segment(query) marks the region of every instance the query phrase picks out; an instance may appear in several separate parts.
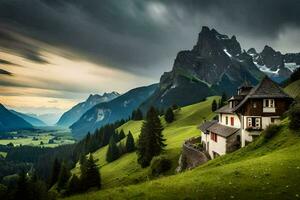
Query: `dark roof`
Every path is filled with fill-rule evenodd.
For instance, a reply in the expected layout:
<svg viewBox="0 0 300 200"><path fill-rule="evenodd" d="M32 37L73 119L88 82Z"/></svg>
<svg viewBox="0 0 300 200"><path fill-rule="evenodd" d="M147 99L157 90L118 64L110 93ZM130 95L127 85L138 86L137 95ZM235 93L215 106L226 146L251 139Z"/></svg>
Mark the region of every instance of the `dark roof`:
<svg viewBox="0 0 300 200"><path fill-rule="evenodd" d="M232 107L231 109L229 104L225 105L224 106L220 108L215 111L217 113L233 113L233 109Z"/></svg>
<svg viewBox="0 0 300 200"><path fill-rule="evenodd" d="M208 128L207 129L207 130L212 132L218 135L226 138L232 135L241 129L226 126L224 125L218 124L220 123L216 123L214 124Z"/></svg>
<svg viewBox="0 0 300 200"><path fill-rule="evenodd" d="M238 88L238 89L245 88L252 88L253 87L250 82L246 80L246 81L243 82Z"/></svg>
<svg viewBox="0 0 300 200"><path fill-rule="evenodd" d="M235 100L244 100L242 99L246 96L239 95L235 95L231 97L228 101Z"/></svg>
<svg viewBox="0 0 300 200"><path fill-rule="evenodd" d="M272 81L269 77L265 76L261 82L254 88L253 88L240 104L236 106L233 110L234 111L238 110L248 99L253 98L287 98L291 99L291 97L282 90L276 83Z"/></svg>
<svg viewBox="0 0 300 200"><path fill-rule="evenodd" d="M219 121L215 120L211 120L213 121L207 121L201 124L198 128L204 133L205 133L208 128Z"/></svg>

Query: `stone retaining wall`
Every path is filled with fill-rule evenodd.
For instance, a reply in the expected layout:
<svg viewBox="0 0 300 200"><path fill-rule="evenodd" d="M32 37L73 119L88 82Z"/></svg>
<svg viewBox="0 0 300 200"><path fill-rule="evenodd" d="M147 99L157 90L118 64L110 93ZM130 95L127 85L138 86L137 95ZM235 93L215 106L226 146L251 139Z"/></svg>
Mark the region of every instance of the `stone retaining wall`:
<svg viewBox="0 0 300 200"><path fill-rule="evenodd" d="M187 169L191 169L196 167L210 160L209 156L200 148L195 145L196 143L200 143L201 141L201 137L197 137L199 138L192 138L184 142L182 149L182 153L179 159L179 165L177 169L175 170L178 172L180 172Z"/></svg>

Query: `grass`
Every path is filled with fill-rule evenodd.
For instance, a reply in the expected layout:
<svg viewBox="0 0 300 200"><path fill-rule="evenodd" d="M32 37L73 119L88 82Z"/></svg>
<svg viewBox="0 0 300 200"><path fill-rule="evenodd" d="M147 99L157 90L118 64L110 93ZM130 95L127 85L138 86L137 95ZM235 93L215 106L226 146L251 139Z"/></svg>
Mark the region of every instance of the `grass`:
<svg viewBox="0 0 300 200"><path fill-rule="evenodd" d="M233 153L222 156L192 170L183 173L154 180L134 185L101 190L74 196L67 198L71 200L88 199L185 199L273 199L296 199L300 198L300 134L288 129L286 120L282 127L276 135L272 139L267 140L262 136L246 147L239 150Z"/></svg>
<svg viewBox="0 0 300 200"><path fill-rule="evenodd" d="M4 159L6 157L7 153L5 152L0 152L0 158L2 156Z"/></svg>
<svg viewBox="0 0 300 200"><path fill-rule="evenodd" d="M300 80L296 80L298 81L295 81L287 86L288 87L285 87L284 91L294 98L300 99Z"/></svg>
<svg viewBox="0 0 300 200"><path fill-rule="evenodd" d="M164 129L163 134L165 138L167 146L164 153L173 163L173 167L167 174L169 175L174 174L176 166L177 166L183 142L190 137L199 136L200 132L196 127L205 119L211 119L214 115L211 111L211 104L213 99L217 99L220 97L209 97L206 101L181 108L175 111L175 121L168 125L162 118ZM126 154L117 160L111 163L107 163L105 160L107 150L107 146L100 149L93 154L94 157L97 161L97 165L101 167L100 172L101 172L103 188L110 188L125 185L136 184L148 180L148 169L142 169L137 162L137 156L135 152L134 153ZM130 121L118 128L118 130L123 129L126 134L131 131L135 140L138 138L143 121ZM79 164L73 169L73 173L79 174Z"/></svg>
<svg viewBox="0 0 300 200"><path fill-rule="evenodd" d="M69 130L58 127L44 127L39 129L31 131L25 130L27 131L22 131L18 134L13 132L10 134L15 137L11 139L0 139L0 144L2 145L6 145L10 143L14 144L14 146L26 145L33 146L54 147L61 146L59 145L71 144L75 142L71 135ZM49 140L55 138L54 143L52 144L48 144ZM39 144L43 141L43 145ZM35 138L38 140L33 140L33 138ZM22 135L22 137L19 136Z"/></svg>

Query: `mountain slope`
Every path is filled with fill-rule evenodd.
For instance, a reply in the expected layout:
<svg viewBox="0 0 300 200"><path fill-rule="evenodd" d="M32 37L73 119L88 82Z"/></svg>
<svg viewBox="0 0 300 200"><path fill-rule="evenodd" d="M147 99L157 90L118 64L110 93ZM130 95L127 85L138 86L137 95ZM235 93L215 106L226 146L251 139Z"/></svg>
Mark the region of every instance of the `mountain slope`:
<svg viewBox="0 0 300 200"><path fill-rule="evenodd" d="M108 102L101 103L96 105L83 114L79 120L75 122L71 127L72 133L76 138L80 138L87 134L88 131L92 132L103 125L114 122L118 120L125 119L129 117L134 109L135 109L150 96L151 96L157 87L157 83L152 85L133 89L118 97Z"/></svg>
<svg viewBox="0 0 300 200"><path fill-rule="evenodd" d="M168 158L172 160L173 168L167 173L171 174L175 174L175 167L177 167L178 159L181 152L181 147L184 141L188 138L196 136L199 136L200 132L196 127L205 119L209 120L216 115L211 111L211 104L214 99L218 100L220 97L209 97L207 100L202 102L181 108L175 111L175 121L170 124L165 123L164 119L162 119L164 127L163 134L167 144L166 150L164 153ZM105 159L106 158L107 146L106 146L93 153L94 158L97 160L97 165L102 167L100 170L102 178L102 187L107 188L116 187L122 185L127 185L145 181L148 179L148 169L142 169L137 162L137 157L135 152L126 154L117 160L111 163L107 163ZM119 132L122 128L126 134L131 131L136 141L138 139L143 121L130 121L118 128ZM72 171L75 173L79 173L79 165Z"/></svg>
<svg viewBox="0 0 300 200"><path fill-rule="evenodd" d="M34 117L27 115L23 113L22 113L12 110L9 111L16 115L20 117L26 121L27 122L34 126L47 126L43 121Z"/></svg>
<svg viewBox="0 0 300 200"><path fill-rule="evenodd" d="M246 80L255 85L257 84L259 79L263 77L264 73L259 70L253 62L252 57L245 52L241 52L241 47L235 36L230 37L219 33L214 29L210 29L207 27L203 27L199 35L197 44L191 50L179 52L175 60L172 71L163 74L160 80L159 89L140 107L145 111L149 106L153 105L157 107L167 107L173 104L177 104L183 106L194 103L208 96L225 92L229 95L234 93L236 88L242 84Z"/></svg>
<svg viewBox="0 0 300 200"><path fill-rule="evenodd" d="M29 129L33 128L33 126L20 117L14 114L8 110L1 104L0 105L0 132L17 131L15 130L25 129Z"/></svg>
<svg viewBox="0 0 300 200"><path fill-rule="evenodd" d="M241 149L233 153L220 157L194 169L177 175L146 182L141 184L124 187L120 187L74 196L66 199L76 200L79 199L143 199L271 199L295 199L299 198L300 176L300 156L298 152L300 151L300 140L299 133L289 130L285 121L283 127L277 135L269 141L265 141L262 135L256 141Z"/></svg>
<svg viewBox="0 0 300 200"><path fill-rule="evenodd" d="M62 126L66 126L68 127L74 123L78 120L79 120L82 115L91 108L96 105L103 102L107 102L114 99L119 96L120 96L117 92L113 92L111 93L104 93L103 95L99 95L95 94L96 95L90 95L86 101L78 104L73 107L68 111L63 114L57 123L57 125Z"/></svg>

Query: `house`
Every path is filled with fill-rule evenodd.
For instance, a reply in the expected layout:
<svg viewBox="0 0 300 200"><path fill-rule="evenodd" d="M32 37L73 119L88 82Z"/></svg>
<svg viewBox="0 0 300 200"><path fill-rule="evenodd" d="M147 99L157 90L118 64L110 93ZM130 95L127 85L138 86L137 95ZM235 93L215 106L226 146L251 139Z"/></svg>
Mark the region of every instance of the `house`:
<svg viewBox="0 0 300 200"><path fill-rule="evenodd" d="M210 121L204 123L198 128L203 132L201 139L204 147L211 157L212 158L228 153L245 146L261 133L268 125L272 124L279 123L281 115L288 109L293 100L290 96L285 93L278 85L266 76L262 80L256 87L252 87L249 83L245 83L238 88L237 95L232 96L228 101L228 104L220 108L215 112L218 113L218 120Z"/></svg>

